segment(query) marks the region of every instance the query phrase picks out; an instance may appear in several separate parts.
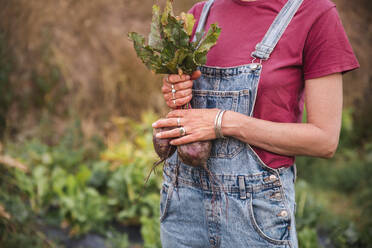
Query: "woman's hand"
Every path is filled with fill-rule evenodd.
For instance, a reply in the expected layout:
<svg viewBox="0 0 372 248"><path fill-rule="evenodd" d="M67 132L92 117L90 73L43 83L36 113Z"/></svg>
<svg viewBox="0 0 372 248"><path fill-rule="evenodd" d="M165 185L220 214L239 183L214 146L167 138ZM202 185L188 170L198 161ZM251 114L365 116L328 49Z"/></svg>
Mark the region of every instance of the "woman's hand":
<svg viewBox="0 0 372 248"><path fill-rule="evenodd" d="M169 112L166 119L161 119L157 121L151 125L155 128L166 127L183 127L187 133L181 137L180 132L180 128L176 128L172 130L158 133L157 136L159 138L176 138L169 142L173 145L179 145L199 141L215 139L216 137L214 127L215 118L219 110L217 109L189 109L185 110L174 110Z"/></svg>
<svg viewBox="0 0 372 248"><path fill-rule="evenodd" d="M170 108L175 109L188 103L189 103L192 97L192 92L193 80L198 78L201 76L201 72L199 70L194 72L191 76L185 74L181 76L177 74L170 74L163 78L163 82L162 91L166 103ZM176 92L172 93L172 84L175 91Z"/></svg>

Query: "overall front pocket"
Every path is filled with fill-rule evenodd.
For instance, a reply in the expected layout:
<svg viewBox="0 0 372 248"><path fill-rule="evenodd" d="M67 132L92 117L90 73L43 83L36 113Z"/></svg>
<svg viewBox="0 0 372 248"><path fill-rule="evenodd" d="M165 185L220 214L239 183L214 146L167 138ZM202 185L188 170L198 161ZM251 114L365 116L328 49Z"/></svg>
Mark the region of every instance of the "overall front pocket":
<svg viewBox="0 0 372 248"><path fill-rule="evenodd" d="M168 211L171 200L173 193L173 188L174 188L172 184L168 185L168 184L163 183L162 188L160 192L160 222L163 222L167 215L167 211Z"/></svg>
<svg viewBox="0 0 372 248"><path fill-rule="evenodd" d="M249 115L250 93L248 89L241 90L237 91L225 91L203 90L197 90L193 89L193 97L191 101L192 107L200 109L205 108L216 108L225 110L229 110L247 115ZM227 137L223 139L216 139L212 141L212 148L210 157L215 158L230 158L235 156L243 150L246 144L238 140L230 137Z"/></svg>

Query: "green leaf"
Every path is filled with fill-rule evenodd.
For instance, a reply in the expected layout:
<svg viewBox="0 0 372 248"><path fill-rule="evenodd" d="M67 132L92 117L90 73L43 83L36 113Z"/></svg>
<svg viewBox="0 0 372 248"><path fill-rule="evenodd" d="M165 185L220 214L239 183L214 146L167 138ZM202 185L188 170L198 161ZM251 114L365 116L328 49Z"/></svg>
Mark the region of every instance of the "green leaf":
<svg viewBox="0 0 372 248"><path fill-rule="evenodd" d="M206 57L208 52L216 43L220 34L221 30L217 25L218 24L211 24L207 34L206 35L201 41L194 54L194 60L196 64L200 65L204 65L206 62ZM199 39L201 34L198 34L197 39Z"/></svg>
<svg viewBox="0 0 372 248"><path fill-rule="evenodd" d="M134 48L138 56L143 60L143 57L142 59L141 55L143 52L145 44L145 40L143 36L134 32L129 32L128 34L128 38L133 42Z"/></svg>
<svg viewBox="0 0 372 248"><path fill-rule="evenodd" d="M184 29L182 24L175 17L171 16L169 16L167 24L165 25L163 30L167 40L168 40L174 44L177 48L183 48L189 46L189 36Z"/></svg>
<svg viewBox="0 0 372 248"><path fill-rule="evenodd" d="M161 32L161 28L160 11L159 6L155 5L153 5L153 10L152 14L153 14L152 18L151 29L149 36L149 40L148 45L155 49L159 49L159 51L162 47Z"/></svg>
<svg viewBox="0 0 372 248"><path fill-rule="evenodd" d="M188 13L181 12L181 18L183 22L184 28L189 36L191 36L192 32L195 22L194 16L192 14Z"/></svg>
<svg viewBox="0 0 372 248"><path fill-rule="evenodd" d="M197 69L197 65L194 60L193 58L193 54L189 53L185 59L184 60L182 67L181 67L184 72L185 73L190 75L193 72Z"/></svg>
<svg viewBox="0 0 372 248"><path fill-rule="evenodd" d="M194 62L198 65L204 65L206 62L207 56L207 52L209 51L203 51L205 52L195 53L194 56Z"/></svg>
<svg viewBox="0 0 372 248"><path fill-rule="evenodd" d="M167 0L166 5L164 9L163 13L161 17L161 23L163 26L167 24L168 22L168 18L169 16L173 16L173 11L172 2L171 0Z"/></svg>
<svg viewBox="0 0 372 248"><path fill-rule="evenodd" d="M147 67L148 68L154 70L152 69L157 68L162 65L160 56L156 54L154 50L149 46L145 46L145 40L143 36L134 32L130 32L128 35L129 39L133 41L134 47L137 54L137 55Z"/></svg>
<svg viewBox="0 0 372 248"><path fill-rule="evenodd" d="M177 50L174 57L170 62L166 64L166 66L170 71L173 74L177 74L178 72L179 65L181 65L186 57L187 57L188 52L186 49L182 49L182 48L178 50Z"/></svg>
<svg viewBox="0 0 372 248"><path fill-rule="evenodd" d="M216 43L220 34L221 30L217 25L218 24L211 24L207 34L202 40L196 52L199 53L204 53L205 51L209 51Z"/></svg>
<svg viewBox="0 0 372 248"><path fill-rule="evenodd" d="M201 32L196 32L195 35L196 39L195 42L191 43L194 45L195 49L197 48L201 41L203 37L203 34L205 33Z"/></svg>

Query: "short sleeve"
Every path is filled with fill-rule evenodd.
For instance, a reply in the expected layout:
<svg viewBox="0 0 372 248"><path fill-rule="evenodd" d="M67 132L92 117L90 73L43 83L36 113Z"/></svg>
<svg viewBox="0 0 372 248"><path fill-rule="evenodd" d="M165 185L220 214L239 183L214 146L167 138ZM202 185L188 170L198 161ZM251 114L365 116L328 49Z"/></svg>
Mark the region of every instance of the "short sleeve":
<svg viewBox="0 0 372 248"><path fill-rule="evenodd" d="M339 72L344 73L359 68L359 64L348 39L335 6L326 11L315 21L310 30L307 37L303 53L303 61L304 79L306 80L320 77Z"/></svg>

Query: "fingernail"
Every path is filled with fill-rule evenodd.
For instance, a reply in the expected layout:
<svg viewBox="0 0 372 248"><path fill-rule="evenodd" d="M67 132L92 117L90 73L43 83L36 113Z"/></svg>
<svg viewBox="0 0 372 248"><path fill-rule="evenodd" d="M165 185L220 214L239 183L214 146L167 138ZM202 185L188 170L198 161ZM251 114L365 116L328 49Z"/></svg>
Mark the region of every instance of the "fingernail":
<svg viewBox="0 0 372 248"><path fill-rule="evenodd" d="M156 135L156 138L160 138L161 136L160 132L159 134L158 132Z"/></svg>
<svg viewBox="0 0 372 248"><path fill-rule="evenodd" d="M154 122L153 124L152 122L152 127L155 127L156 126L156 122Z"/></svg>
<svg viewBox="0 0 372 248"><path fill-rule="evenodd" d="M170 141L170 145L174 145L174 142L172 141Z"/></svg>

